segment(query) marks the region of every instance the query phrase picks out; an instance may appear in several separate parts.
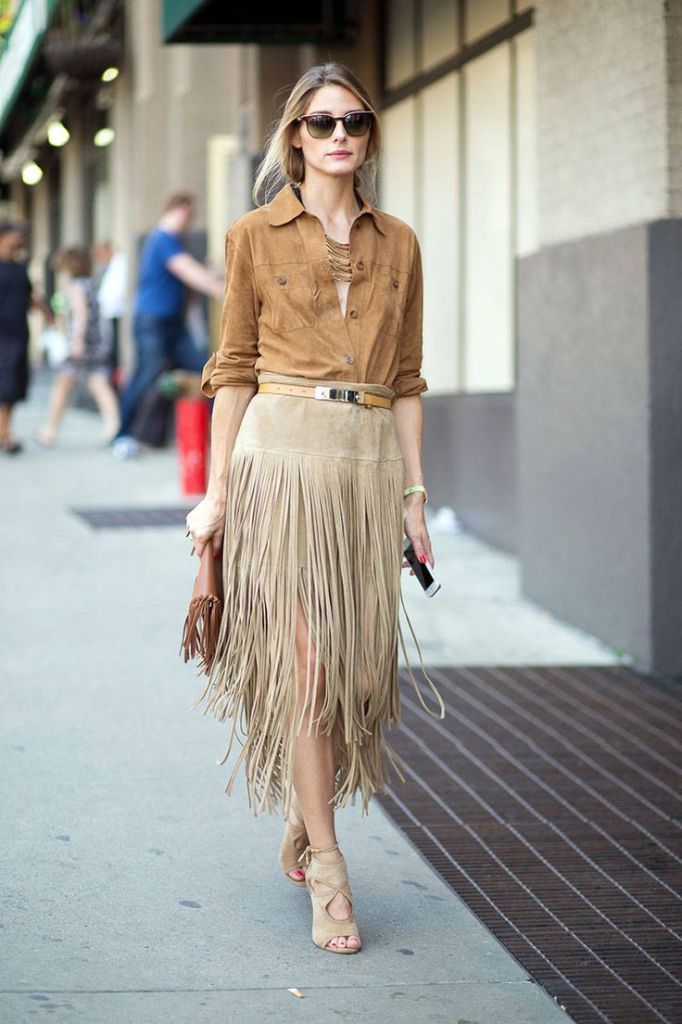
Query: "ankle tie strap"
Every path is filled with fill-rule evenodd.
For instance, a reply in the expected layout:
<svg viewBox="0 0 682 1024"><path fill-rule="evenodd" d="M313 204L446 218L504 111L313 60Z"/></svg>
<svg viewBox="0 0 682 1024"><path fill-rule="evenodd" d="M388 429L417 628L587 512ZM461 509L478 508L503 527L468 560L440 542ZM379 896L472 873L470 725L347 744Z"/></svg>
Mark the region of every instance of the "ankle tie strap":
<svg viewBox="0 0 682 1024"><path fill-rule="evenodd" d="M336 849L340 848L338 842L327 848L314 848L308 844L298 859L299 862L305 860L306 868L309 864L313 853L320 853L331 852Z"/></svg>

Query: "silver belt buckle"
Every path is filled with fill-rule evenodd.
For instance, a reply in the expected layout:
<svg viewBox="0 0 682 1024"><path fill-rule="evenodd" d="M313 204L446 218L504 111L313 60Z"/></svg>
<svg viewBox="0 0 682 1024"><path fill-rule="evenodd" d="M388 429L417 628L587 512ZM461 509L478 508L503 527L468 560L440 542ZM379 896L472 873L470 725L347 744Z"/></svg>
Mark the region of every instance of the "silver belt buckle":
<svg viewBox="0 0 682 1024"><path fill-rule="evenodd" d="M361 403L362 397L359 391L352 389L345 389L328 386L318 386L314 387L314 398L319 399L341 400L356 403Z"/></svg>

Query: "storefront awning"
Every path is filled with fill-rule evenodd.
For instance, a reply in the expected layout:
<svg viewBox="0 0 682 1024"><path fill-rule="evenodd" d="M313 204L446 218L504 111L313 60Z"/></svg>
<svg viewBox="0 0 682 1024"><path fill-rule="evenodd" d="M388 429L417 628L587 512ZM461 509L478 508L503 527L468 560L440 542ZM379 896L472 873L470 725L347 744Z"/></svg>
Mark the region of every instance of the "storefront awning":
<svg viewBox="0 0 682 1024"><path fill-rule="evenodd" d="M0 57L0 132L3 127L28 73L39 46L47 24L47 3L43 0L22 0L8 33Z"/></svg>
<svg viewBox="0 0 682 1024"><path fill-rule="evenodd" d="M0 133L4 130L14 107L28 78L40 49L42 41L53 14L60 0L20 0L15 14L0 51Z"/></svg>
<svg viewBox="0 0 682 1024"><path fill-rule="evenodd" d="M354 14L355 0L301 0L293 5L256 0L248 4L225 3L225 0L162 0L162 41L168 43L289 43L349 41L356 21Z"/></svg>

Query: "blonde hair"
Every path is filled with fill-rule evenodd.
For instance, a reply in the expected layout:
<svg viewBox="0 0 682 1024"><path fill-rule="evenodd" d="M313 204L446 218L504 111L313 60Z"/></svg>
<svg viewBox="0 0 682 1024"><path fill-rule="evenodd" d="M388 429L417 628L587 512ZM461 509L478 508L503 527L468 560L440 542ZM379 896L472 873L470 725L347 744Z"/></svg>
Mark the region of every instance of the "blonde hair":
<svg viewBox="0 0 682 1024"><path fill-rule="evenodd" d="M304 114L313 94L321 87L330 84L342 86L357 96L361 109L374 110L368 91L356 75L344 64L337 62L328 62L310 67L292 87L281 115L268 140L264 157L259 166L252 191L252 199L256 206L261 205L261 192L263 196L263 202L267 202L282 185L282 179L286 182L299 182L304 179L305 163L302 151L293 147L291 140L297 127L296 118ZM354 173L354 184L370 203L376 203L376 178L378 158L381 150L381 129L376 111L370 129L365 161Z"/></svg>

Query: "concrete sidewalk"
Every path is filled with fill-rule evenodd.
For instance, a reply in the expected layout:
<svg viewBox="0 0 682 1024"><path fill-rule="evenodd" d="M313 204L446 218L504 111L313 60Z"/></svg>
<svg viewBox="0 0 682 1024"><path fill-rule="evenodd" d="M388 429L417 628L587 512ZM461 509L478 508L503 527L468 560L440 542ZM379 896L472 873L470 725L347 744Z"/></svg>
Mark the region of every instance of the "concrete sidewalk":
<svg viewBox="0 0 682 1024"><path fill-rule="evenodd" d="M331 956L311 945L309 897L280 878L276 856L282 825L276 817L251 815L241 785L231 799L222 794L228 769L214 765L224 751L226 729L189 708L200 683L178 656L179 633L195 569L182 529L92 530L68 511L72 506L179 505L173 453L155 454L133 463L118 463L97 446L97 424L88 413L71 412L61 448L46 452L30 444L24 456L0 461L0 523L2 528L0 741L2 745L2 909L0 915L0 1020L20 1024L48 1016L55 1021L142 1024L348 1020L445 1024L550 1024L567 1018L400 835L376 803L364 822L357 808L341 812L338 831L348 859L365 949L358 957ZM571 631L562 634L578 660L613 659L610 653ZM38 420L35 405L21 409L18 431L29 437ZM421 594L408 597L420 637L427 634ZM453 551L462 540L473 559L477 546L470 538L450 537ZM430 660L440 660L433 639L423 644ZM537 612L542 628L563 629ZM518 605L516 615L529 616L534 609ZM440 653L452 664L452 649ZM438 613L447 621L445 600Z"/></svg>

